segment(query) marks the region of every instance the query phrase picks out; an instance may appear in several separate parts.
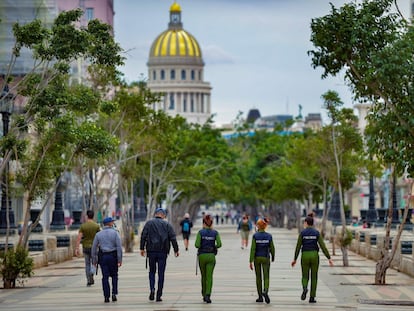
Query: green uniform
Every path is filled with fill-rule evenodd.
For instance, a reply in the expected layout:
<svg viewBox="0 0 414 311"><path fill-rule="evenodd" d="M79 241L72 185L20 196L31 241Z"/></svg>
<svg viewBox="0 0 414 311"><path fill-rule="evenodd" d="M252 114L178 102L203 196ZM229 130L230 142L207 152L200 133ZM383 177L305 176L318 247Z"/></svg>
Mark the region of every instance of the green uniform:
<svg viewBox="0 0 414 311"><path fill-rule="evenodd" d="M330 256L323 239L319 232L312 227L308 227L302 231L298 238L295 253L294 259L296 260L301 250L302 256L301 255L302 278L302 283L303 289L307 289L309 281L309 271L311 274L311 286L310 297L316 297L317 281L318 277L319 261L319 246L327 258L330 259Z"/></svg>
<svg viewBox="0 0 414 311"><path fill-rule="evenodd" d="M195 247L198 248L198 262L201 273L201 292L203 297L209 296L211 295L213 280L213 273L216 262L215 256L216 254L216 250L222 246L221 239L219 233L215 230L208 228L206 228L199 231L196 238L195 243Z"/></svg>
<svg viewBox="0 0 414 311"><path fill-rule="evenodd" d="M260 230L253 235L251 248L250 253L250 258L249 262L254 262L255 271L256 277L256 284L258 295L260 298L263 293L268 293L269 285L270 260L270 256L273 262L274 261L275 251L272 235L268 233L263 230Z"/></svg>

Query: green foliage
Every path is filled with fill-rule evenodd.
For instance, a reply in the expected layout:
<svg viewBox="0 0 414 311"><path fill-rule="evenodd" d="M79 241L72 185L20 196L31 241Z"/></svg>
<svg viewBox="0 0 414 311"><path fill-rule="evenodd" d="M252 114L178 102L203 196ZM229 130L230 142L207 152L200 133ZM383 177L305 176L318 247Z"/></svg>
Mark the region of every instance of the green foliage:
<svg viewBox="0 0 414 311"><path fill-rule="evenodd" d="M0 253L0 273L2 276L4 284L4 288L14 288L16 285L16 281L22 281L21 279L33 276L33 258L30 257L28 250L18 245L15 249L10 249L5 252Z"/></svg>
<svg viewBox="0 0 414 311"><path fill-rule="evenodd" d="M341 235L340 240L339 242L342 247L346 247L350 245L351 244L353 239L352 235L352 231L350 229L346 229L345 233Z"/></svg>
<svg viewBox="0 0 414 311"><path fill-rule="evenodd" d="M80 125L75 134L77 139L76 144L77 154L82 154L88 158L95 159L106 156L111 153L115 151L118 145L118 140L102 128L98 127L95 123L91 122L85 122Z"/></svg>
<svg viewBox="0 0 414 311"><path fill-rule="evenodd" d="M414 56L414 31L413 26L397 13L391 13L391 7L397 3L391 0L384 0L372 1L365 1L348 3L338 9L331 5L331 13L325 16L313 19L311 24L312 34L311 39L316 49L308 53L312 56L312 63L314 67L322 67L324 71L323 77L336 74L343 70L347 81L353 91L355 98L362 102L372 103L371 110L367 117L368 121L366 132L368 151L371 158L378 159L384 167L393 164L396 170L400 174L407 169L410 174L414 174L414 156L412 148L406 148L414 143L413 112L414 91L412 81L414 73L414 66L412 60Z"/></svg>

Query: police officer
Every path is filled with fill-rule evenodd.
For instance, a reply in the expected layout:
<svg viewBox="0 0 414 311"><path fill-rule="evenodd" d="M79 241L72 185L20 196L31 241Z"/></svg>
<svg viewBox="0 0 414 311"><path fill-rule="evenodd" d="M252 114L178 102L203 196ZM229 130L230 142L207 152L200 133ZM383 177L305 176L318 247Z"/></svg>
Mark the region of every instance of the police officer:
<svg viewBox="0 0 414 311"><path fill-rule="evenodd" d="M298 238L294 258L291 264L294 267L300 251L301 251L302 281L303 291L300 299L305 301L308 290L309 272L311 272L311 287L309 303L316 303L315 297L316 297L317 282L319 265L319 247L321 248L325 256L328 258L330 266L333 266L333 263L322 237L319 232L313 227L314 221L313 216L309 215L305 218L304 225L304 229L300 234Z"/></svg>
<svg viewBox="0 0 414 311"><path fill-rule="evenodd" d="M275 255L275 249L272 236L270 233L265 232L267 225L267 221L264 219L259 219L256 224L258 231L253 235L252 239L252 243L250 253L250 269L253 270L253 262L256 276L256 284L258 295L258 299L256 299L256 302L263 302L263 297L268 305L271 302L268 294L269 286L270 258L270 256L273 263ZM262 273L263 275L263 281L262 278Z"/></svg>
<svg viewBox="0 0 414 311"><path fill-rule="evenodd" d="M212 229L213 220L211 216L207 214L203 219L203 228L197 234L195 243L195 247L198 248L198 260L199 266L201 273L201 282L203 301L207 303L211 303L211 295L213 279L213 273L216 262L215 257L217 253L217 249L222 246L221 239L219 234L217 230Z"/></svg>
<svg viewBox="0 0 414 311"><path fill-rule="evenodd" d="M161 297L163 293L164 279L167 257L169 253L171 244L172 244L176 258L179 256L179 250L176 235L171 224L166 221L166 211L159 207L155 212L155 218L148 221L145 224L141 234L140 247L141 256L145 256L146 252L149 263L149 277L150 291L149 300L153 301L155 298L155 276L158 265L158 287L156 295L156 301L158 302L163 301Z"/></svg>
<svg viewBox="0 0 414 311"><path fill-rule="evenodd" d="M119 234L113 227L114 221L111 217L108 217L103 220L104 229L96 234L92 246L92 254L93 262L95 266L99 263L102 273L102 284L105 304L109 302L110 293L109 276L112 280L112 300L113 302L117 301L118 289L118 269L122 264L122 246Z"/></svg>

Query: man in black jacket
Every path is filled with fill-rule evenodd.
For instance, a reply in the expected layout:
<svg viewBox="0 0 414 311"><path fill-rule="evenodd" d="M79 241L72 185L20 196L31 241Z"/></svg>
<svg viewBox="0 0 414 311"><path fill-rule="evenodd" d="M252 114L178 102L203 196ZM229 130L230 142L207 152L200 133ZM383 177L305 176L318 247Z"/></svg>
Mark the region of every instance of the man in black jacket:
<svg viewBox="0 0 414 311"><path fill-rule="evenodd" d="M159 207L155 212L155 218L148 221L145 224L141 234L140 247L141 256L145 256L146 252L149 262L149 277L150 291L149 300L153 301L155 297L155 275L158 264L158 287L156 295L156 301L162 301L161 297L163 292L164 278L167 257L169 253L171 245L173 246L175 257L179 257L179 251L175 233L172 226L165 220L166 216L166 211Z"/></svg>

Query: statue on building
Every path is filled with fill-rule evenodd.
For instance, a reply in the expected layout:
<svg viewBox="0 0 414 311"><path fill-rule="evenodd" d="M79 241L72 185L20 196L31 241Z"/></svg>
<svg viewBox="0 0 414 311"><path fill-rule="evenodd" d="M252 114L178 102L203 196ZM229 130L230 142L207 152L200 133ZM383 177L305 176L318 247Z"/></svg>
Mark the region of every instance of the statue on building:
<svg viewBox="0 0 414 311"><path fill-rule="evenodd" d="M303 119L302 112L302 107L303 109L302 105L299 104L299 113L297 117L297 119L303 120L301 119Z"/></svg>

